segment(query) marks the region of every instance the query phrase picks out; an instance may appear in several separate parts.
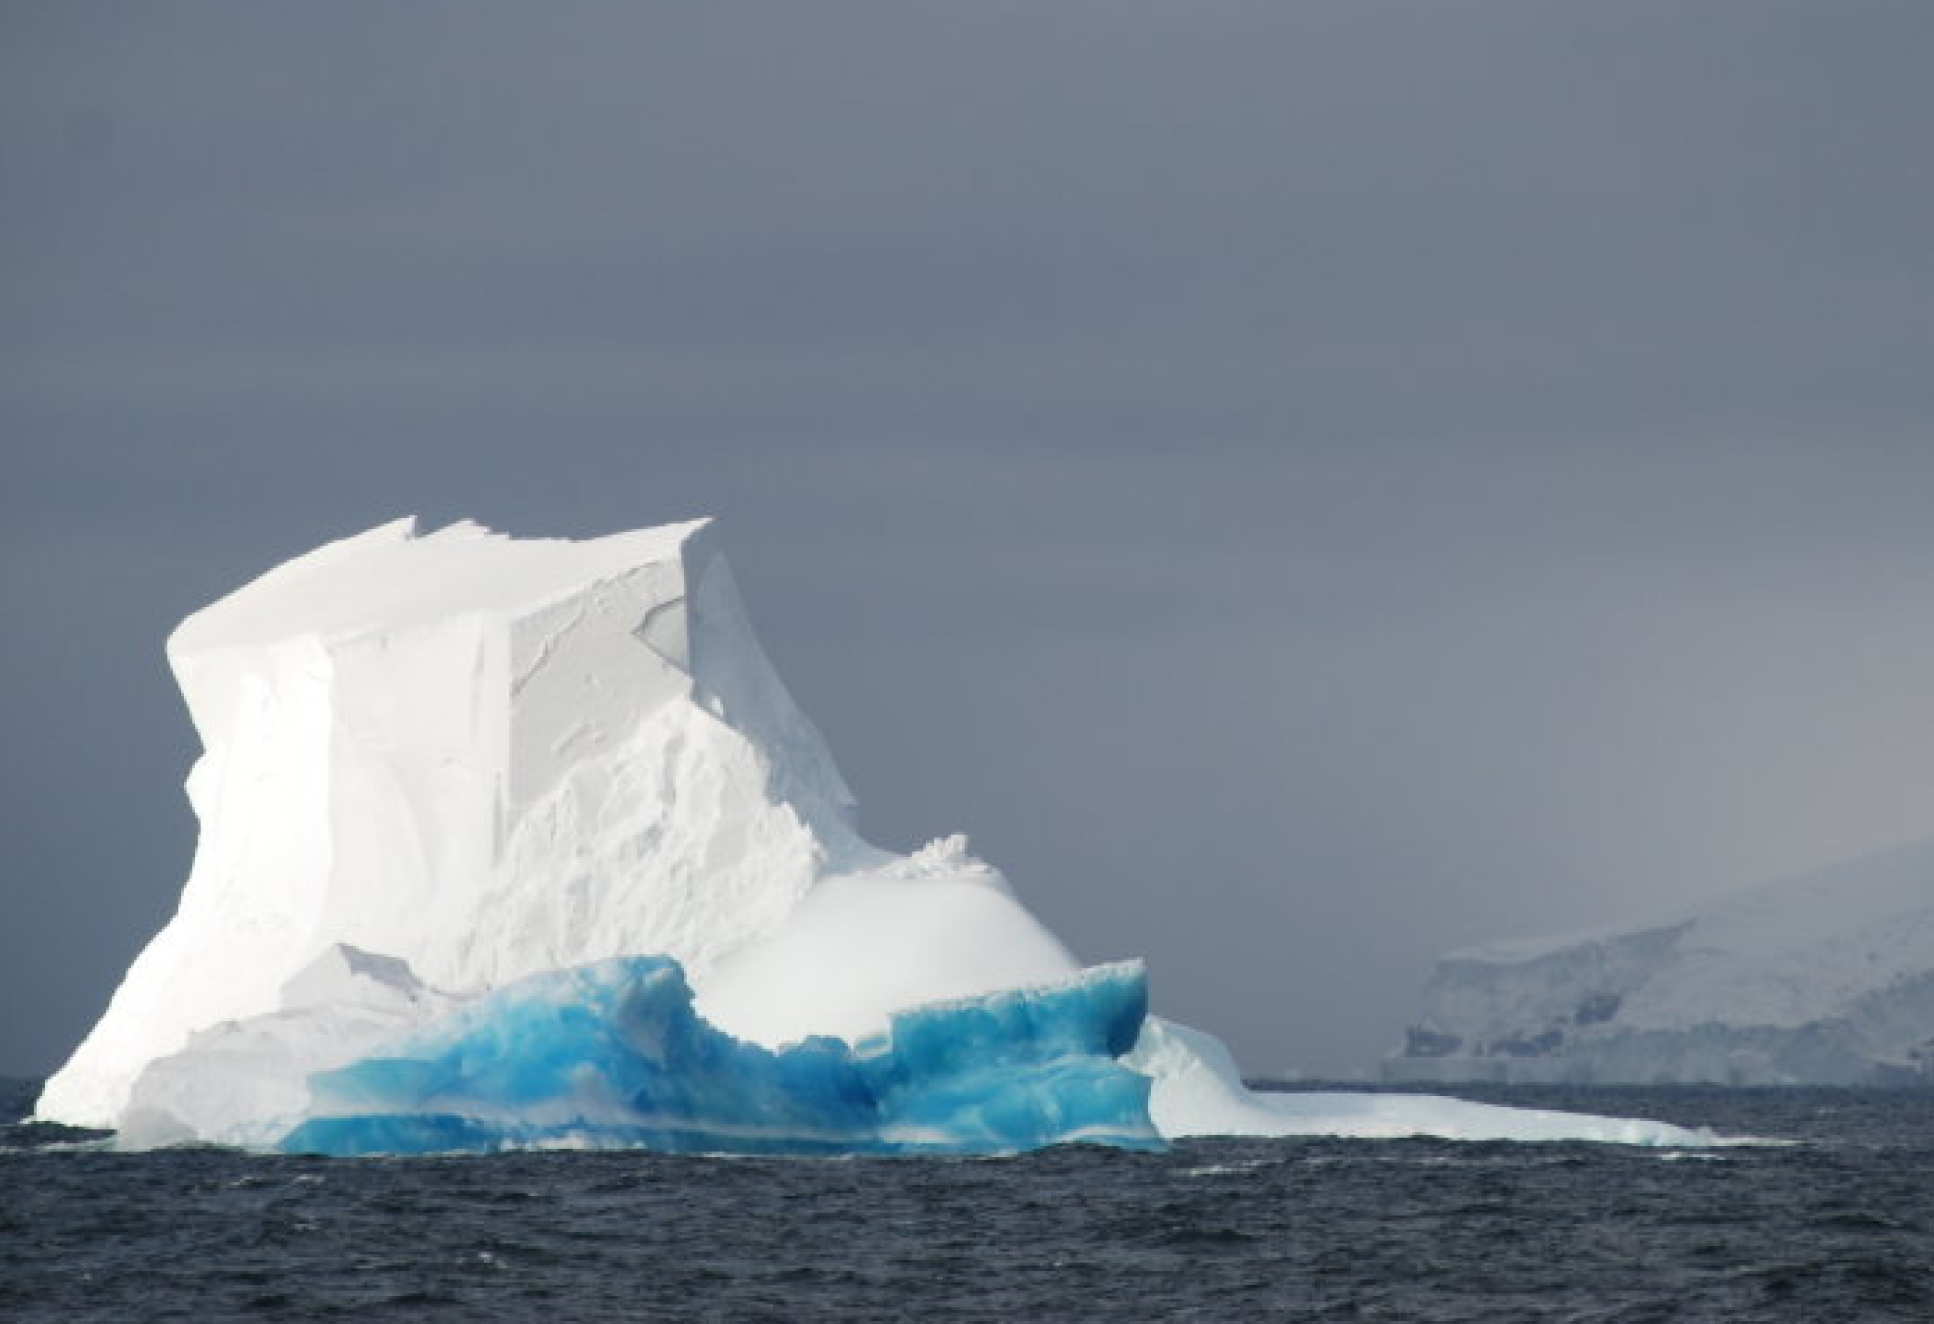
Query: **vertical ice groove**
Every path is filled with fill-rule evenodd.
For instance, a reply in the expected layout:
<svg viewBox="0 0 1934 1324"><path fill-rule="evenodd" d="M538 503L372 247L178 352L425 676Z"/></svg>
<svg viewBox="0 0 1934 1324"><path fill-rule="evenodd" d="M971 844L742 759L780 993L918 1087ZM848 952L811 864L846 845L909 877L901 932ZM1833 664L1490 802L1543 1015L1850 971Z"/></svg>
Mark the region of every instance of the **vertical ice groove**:
<svg viewBox="0 0 1934 1324"><path fill-rule="evenodd" d="M562 622L547 625L540 637L535 651L519 667L511 682L511 698L515 700L549 661L558 648L560 640L584 621L586 609L582 598L573 600Z"/></svg>

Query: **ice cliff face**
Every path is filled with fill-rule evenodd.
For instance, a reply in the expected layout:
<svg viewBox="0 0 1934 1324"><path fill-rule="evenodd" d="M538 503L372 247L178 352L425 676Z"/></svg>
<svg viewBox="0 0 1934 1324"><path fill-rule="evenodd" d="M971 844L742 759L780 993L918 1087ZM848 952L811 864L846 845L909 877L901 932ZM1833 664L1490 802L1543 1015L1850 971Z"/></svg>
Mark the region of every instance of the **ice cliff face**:
<svg viewBox="0 0 1934 1324"><path fill-rule="evenodd" d="M1744 892L1711 907L1629 931L1578 938L1494 944L1441 957L1426 990L1423 1013L1385 1075L1398 1080L1478 1079L1588 1082L1841 1083L1934 1083L1934 843L1929 841Z"/></svg>

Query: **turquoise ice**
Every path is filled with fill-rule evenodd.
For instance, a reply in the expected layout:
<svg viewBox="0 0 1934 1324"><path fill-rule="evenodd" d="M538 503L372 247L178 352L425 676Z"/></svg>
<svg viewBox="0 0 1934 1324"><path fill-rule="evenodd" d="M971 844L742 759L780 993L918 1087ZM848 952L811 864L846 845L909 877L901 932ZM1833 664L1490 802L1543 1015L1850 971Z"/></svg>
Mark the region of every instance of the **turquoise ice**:
<svg viewBox="0 0 1934 1324"><path fill-rule="evenodd" d="M283 1151L344 1156L569 1147L749 1154L997 1154L1077 1141L1153 1150L1163 1145L1147 1111L1150 1080L1114 1060L1133 1047L1146 1014L1146 973L1138 961L1095 967L1062 984L917 1007L893 1015L888 1033L856 1044L819 1036L774 1051L727 1035L697 1015L683 968L668 956L614 958L528 977L467 1007L387 1053L311 1077L315 1114L282 1139Z"/></svg>

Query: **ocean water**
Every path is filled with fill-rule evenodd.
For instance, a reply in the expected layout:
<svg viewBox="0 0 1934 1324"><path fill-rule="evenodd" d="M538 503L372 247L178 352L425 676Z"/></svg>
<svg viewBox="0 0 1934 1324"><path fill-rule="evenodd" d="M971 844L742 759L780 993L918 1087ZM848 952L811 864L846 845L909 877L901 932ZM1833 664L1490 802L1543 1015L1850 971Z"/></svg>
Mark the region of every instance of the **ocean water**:
<svg viewBox="0 0 1934 1324"><path fill-rule="evenodd" d="M207 1149L120 1156L41 1128L0 1127L0 1318L8 1321L289 1319L606 1320L1020 1320L1791 1321L1934 1320L1934 1094L1923 1092L1512 1087L1454 1091L1490 1101L1646 1116L1793 1141L1789 1145L1696 1151L1426 1141L1232 1140L1186 1142L1161 1155L1070 1146L1007 1159L723 1159L631 1153L562 1153L398 1160L259 1157Z"/></svg>

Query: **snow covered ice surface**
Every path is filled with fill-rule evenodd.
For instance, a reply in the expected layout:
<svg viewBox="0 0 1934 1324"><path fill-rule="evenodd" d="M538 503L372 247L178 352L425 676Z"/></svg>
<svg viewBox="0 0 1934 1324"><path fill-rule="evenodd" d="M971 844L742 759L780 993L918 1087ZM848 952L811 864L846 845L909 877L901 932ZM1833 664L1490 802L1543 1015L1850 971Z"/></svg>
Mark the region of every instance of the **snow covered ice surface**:
<svg viewBox="0 0 1934 1324"><path fill-rule="evenodd" d="M585 541L511 539L466 522L423 536L405 519L298 556L186 620L167 651L205 750L187 782L202 833L177 914L133 964L101 1020L41 1095L40 1118L117 1129L122 1146L201 1142L353 1152L541 1144L635 1144L729 1150L997 1152L1078 1137L1131 1145L1204 1134L1581 1138L1684 1146L1705 1137L1661 1124L1492 1108L1427 1097L1251 1094L1219 1041L1144 1013L1139 964L1083 969L959 836L903 857L868 845L852 828L852 798L818 732L797 708L754 638L714 532L703 520Z"/></svg>
<svg viewBox="0 0 1934 1324"><path fill-rule="evenodd" d="M1921 842L1753 889L1628 931L1492 944L1449 954L1439 960L1404 1052L1387 1063L1387 1076L1407 1080L1479 1079L1574 1082L1773 1084L1934 1084L1934 842Z"/></svg>

